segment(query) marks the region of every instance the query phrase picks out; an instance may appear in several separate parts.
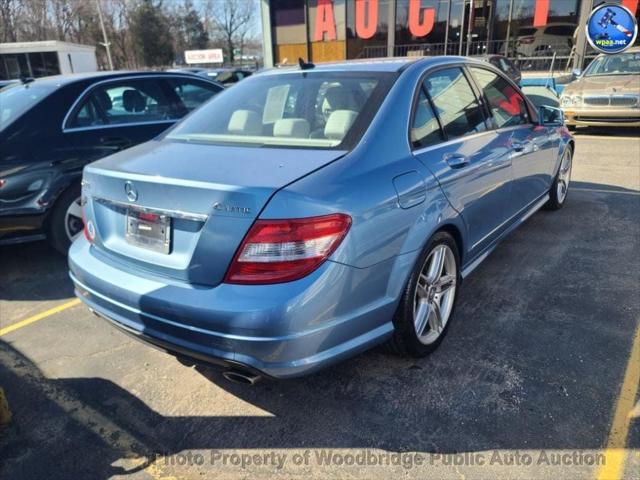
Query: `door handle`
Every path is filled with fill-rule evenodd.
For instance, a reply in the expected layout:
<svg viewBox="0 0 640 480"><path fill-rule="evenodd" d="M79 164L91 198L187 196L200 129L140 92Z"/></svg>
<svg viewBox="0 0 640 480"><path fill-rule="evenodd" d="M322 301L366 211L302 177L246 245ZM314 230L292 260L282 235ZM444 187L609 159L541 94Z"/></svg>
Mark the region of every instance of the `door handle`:
<svg viewBox="0 0 640 480"><path fill-rule="evenodd" d="M131 142L127 139L122 137L103 137L99 139L102 145L110 147L125 148L129 146Z"/></svg>
<svg viewBox="0 0 640 480"><path fill-rule="evenodd" d="M450 168L461 168L469 164L469 159L466 155L455 153L451 154L445 154L443 158L446 161Z"/></svg>
<svg viewBox="0 0 640 480"><path fill-rule="evenodd" d="M522 152L525 150L525 146L524 143L518 142L513 142L512 140L511 144L511 148L516 152Z"/></svg>

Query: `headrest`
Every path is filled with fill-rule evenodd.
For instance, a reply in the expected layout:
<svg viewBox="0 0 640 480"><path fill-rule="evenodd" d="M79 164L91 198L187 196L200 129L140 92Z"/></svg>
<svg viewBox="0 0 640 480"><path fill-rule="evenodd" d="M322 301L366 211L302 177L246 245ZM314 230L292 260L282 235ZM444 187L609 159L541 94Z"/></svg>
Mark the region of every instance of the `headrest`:
<svg viewBox="0 0 640 480"><path fill-rule="evenodd" d="M273 137L285 137L308 138L310 130L309 122L305 119L299 118L278 119L274 124L273 131Z"/></svg>
<svg viewBox="0 0 640 480"><path fill-rule="evenodd" d="M340 86L334 86L327 89L325 93L325 100L331 110L352 109L350 108L356 107L353 93L347 88Z"/></svg>
<svg viewBox="0 0 640 480"><path fill-rule="evenodd" d="M230 133L234 133L242 135L260 135L262 132L262 124L261 119L257 112L250 110L235 110L233 113L229 121L227 129Z"/></svg>
<svg viewBox="0 0 640 480"><path fill-rule="evenodd" d="M324 134L326 138L331 139L342 140L349 130L358 115L357 112L349 110L339 110L332 112L327 121L324 130Z"/></svg>
<svg viewBox="0 0 640 480"><path fill-rule="evenodd" d="M145 109L146 105L146 100L137 90L129 89L123 91L122 97L124 109L128 112L141 112Z"/></svg>
<svg viewBox="0 0 640 480"><path fill-rule="evenodd" d="M95 98L97 102L103 110L108 111L112 109L113 107L112 101L109 95L103 90L97 90L95 93Z"/></svg>

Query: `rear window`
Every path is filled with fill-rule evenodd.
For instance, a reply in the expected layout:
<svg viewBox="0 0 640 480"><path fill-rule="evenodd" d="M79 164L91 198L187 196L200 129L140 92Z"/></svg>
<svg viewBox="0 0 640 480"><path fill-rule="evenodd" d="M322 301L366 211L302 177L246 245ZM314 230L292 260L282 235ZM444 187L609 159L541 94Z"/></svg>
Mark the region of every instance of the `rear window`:
<svg viewBox="0 0 640 480"><path fill-rule="evenodd" d="M4 129L20 116L55 90L56 86L42 85L34 83L18 84L6 87L0 90L0 130Z"/></svg>
<svg viewBox="0 0 640 480"><path fill-rule="evenodd" d="M395 77L394 73L362 72L327 72L297 71L278 74L254 76L221 93L166 135L169 139L250 146L264 146L330 148L348 149L355 145L369 124Z"/></svg>

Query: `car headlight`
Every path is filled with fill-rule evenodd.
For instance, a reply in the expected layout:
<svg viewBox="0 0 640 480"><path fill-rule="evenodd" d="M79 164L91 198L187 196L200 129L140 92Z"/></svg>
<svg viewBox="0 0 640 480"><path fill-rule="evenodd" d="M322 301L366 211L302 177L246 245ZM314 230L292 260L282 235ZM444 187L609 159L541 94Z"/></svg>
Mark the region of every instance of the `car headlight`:
<svg viewBox="0 0 640 480"><path fill-rule="evenodd" d="M569 96L561 96L560 101L561 106L563 107L567 107L571 106L571 97Z"/></svg>
<svg viewBox="0 0 640 480"><path fill-rule="evenodd" d="M572 106L578 106L582 105L582 96L578 95L571 96Z"/></svg>

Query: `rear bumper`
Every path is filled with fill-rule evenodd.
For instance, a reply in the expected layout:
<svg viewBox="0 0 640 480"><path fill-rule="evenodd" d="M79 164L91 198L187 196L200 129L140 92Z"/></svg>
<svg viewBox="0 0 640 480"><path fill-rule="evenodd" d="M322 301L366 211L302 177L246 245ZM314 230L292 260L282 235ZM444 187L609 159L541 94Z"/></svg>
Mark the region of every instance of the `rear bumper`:
<svg viewBox="0 0 640 480"><path fill-rule="evenodd" d="M204 362L245 369L275 378L287 378L307 374L365 350L389 337L393 331L392 318L397 301L385 295L388 276L385 271L390 265L380 264L370 269L358 269L328 261L317 271L301 280L284 284L255 286L221 284L213 288L189 285L139 276L97 257L83 237L72 245L69 255L70 275L79 298L95 312L139 339L178 356L186 356Z"/></svg>

